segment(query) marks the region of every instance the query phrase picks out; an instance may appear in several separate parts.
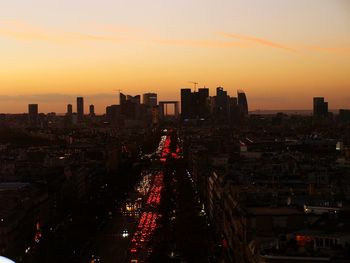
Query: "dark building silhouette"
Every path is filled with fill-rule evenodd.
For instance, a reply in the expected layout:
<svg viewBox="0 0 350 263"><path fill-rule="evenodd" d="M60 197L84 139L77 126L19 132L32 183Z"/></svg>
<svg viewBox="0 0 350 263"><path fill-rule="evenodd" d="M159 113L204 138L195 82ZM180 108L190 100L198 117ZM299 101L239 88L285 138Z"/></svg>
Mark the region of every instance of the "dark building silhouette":
<svg viewBox="0 0 350 263"><path fill-rule="evenodd" d="M238 105L243 115L246 116L248 115L248 104L246 95L244 91L242 90L238 90L237 93Z"/></svg>
<svg viewBox="0 0 350 263"><path fill-rule="evenodd" d="M237 97L230 97L229 100L229 113L231 121L233 119L237 119L239 112L238 101Z"/></svg>
<svg viewBox="0 0 350 263"><path fill-rule="evenodd" d="M209 103L209 89L207 88L202 88L198 89L198 109L199 117L202 118L208 118L210 114Z"/></svg>
<svg viewBox="0 0 350 263"><path fill-rule="evenodd" d="M36 127L38 124L38 104L29 104L28 107L28 118L29 126L34 127Z"/></svg>
<svg viewBox="0 0 350 263"><path fill-rule="evenodd" d="M238 97L230 97L229 100L229 121L231 126L236 126L241 124L244 123L245 120L247 116L248 112L247 108L245 107L246 103L239 105L239 101Z"/></svg>
<svg viewBox="0 0 350 263"><path fill-rule="evenodd" d="M313 113L314 117L320 118L328 116L328 102L325 102L324 98L322 97L314 97L313 100Z"/></svg>
<svg viewBox="0 0 350 263"><path fill-rule="evenodd" d="M68 104L67 107L67 115L72 115L73 113L73 108L72 104Z"/></svg>
<svg viewBox="0 0 350 263"><path fill-rule="evenodd" d="M221 87L217 87L216 91L216 95L214 99L214 104L215 102L214 109L214 113L215 117L221 118L225 118L228 116L229 110L229 96L227 95L227 91L226 91Z"/></svg>
<svg viewBox="0 0 350 263"><path fill-rule="evenodd" d="M205 88L201 88L193 92L188 88L181 89L181 115L182 119L198 119L202 120L212 117L215 122L222 123L232 123L239 124L243 122L248 113L248 104L246 94L240 90L237 92L238 96L231 98L223 87L216 87L216 95L212 97L209 96L209 89Z"/></svg>
<svg viewBox="0 0 350 263"><path fill-rule="evenodd" d="M181 89L181 115L183 119L187 119L191 117L191 106L192 94L191 89L185 88L187 89Z"/></svg>
<svg viewBox="0 0 350 263"><path fill-rule="evenodd" d="M122 93L120 93L120 105L126 104L127 102L131 102L135 104L141 104L141 96L139 95L134 96L128 95L126 95Z"/></svg>
<svg viewBox="0 0 350 263"><path fill-rule="evenodd" d="M89 116L91 117L95 116L95 109L94 105L90 105L89 108Z"/></svg>
<svg viewBox="0 0 350 263"><path fill-rule="evenodd" d="M127 96L127 101L129 101L137 105L140 105L141 103L141 96L139 95L134 96L128 95Z"/></svg>
<svg viewBox="0 0 350 263"><path fill-rule="evenodd" d="M120 111L122 116L126 119L134 120L138 118L140 113L141 97L140 95L133 96L129 95L125 95L122 93L120 93Z"/></svg>
<svg viewBox="0 0 350 263"><path fill-rule="evenodd" d="M126 95L122 94L124 93L119 93L119 104L122 105L126 102Z"/></svg>
<svg viewBox="0 0 350 263"><path fill-rule="evenodd" d="M84 117L84 98L82 97L77 97L77 119L79 122L83 121Z"/></svg>
<svg viewBox="0 0 350 263"><path fill-rule="evenodd" d="M157 96L157 94L155 93L147 93L143 94L143 104L147 106L148 107L152 108L158 105Z"/></svg>
<svg viewBox="0 0 350 263"><path fill-rule="evenodd" d="M64 126L67 128L71 127L71 126L73 122L73 108L72 104L67 104L67 110L66 115L64 119Z"/></svg>
<svg viewBox="0 0 350 263"><path fill-rule="evenodd" d="M111 105L106 107L106 118L108 122L113 123L117 123L119 121L120 117L120 105Z"/></svg>
<svg viewBox="0 0 350 263"><path fill-rule="evenodd" d="M238 98L236 97L230 97L229 100L229 104L233 106L238 106Z"/></svg>
<svg viewBox="0 0 350 263"><path fill-rule="evenodd" d="M339 120L343 122L350 122L350 110L348 109L340 109L339 112Z"/></svg>
<svg viewBox="0 0 350 263"><path fill-rule="evenodd" d="M210 113L209 106L209 89L205 88L200 88L197 93L196 91L192 92L191 89L181 89L181 115L183 119L187 119L206 118L208 117Z"/></svg>
<svg viewBox="0 0 350 263"><path fill-rule="evenodd" d="M151 119L152 125L158 125L160 117L159 116L159 111L160 113L159 106L156 106L152 108L151 111Z"/></svg>

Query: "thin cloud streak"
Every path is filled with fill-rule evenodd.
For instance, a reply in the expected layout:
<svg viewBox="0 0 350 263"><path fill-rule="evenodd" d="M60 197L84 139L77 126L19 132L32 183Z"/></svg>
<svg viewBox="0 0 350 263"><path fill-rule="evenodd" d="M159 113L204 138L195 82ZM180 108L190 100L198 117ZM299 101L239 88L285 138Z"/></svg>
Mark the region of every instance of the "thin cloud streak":
<svg viewBox="0 0 350 263"><path fill-rule="evenodd" d="M284 50L292 52L298 52L296 49L274 42L265 39L249 36L241 35L237 34L225 33L221 33L221 35L222 35L229 38L239 39L239 40L251 42L261 45Z"/></svg>
<svg viewBox="0 0 350 263"><path fill-rule="evenodd" d="M172 39L154 38L150 37L146 30L142 28L119 26L106 24L98 25L89 25L87 30L93 30L97 32L101 32L101 34L96 34L73 32L64 32L57 30L40 27L18 20L0 20L0 36L14 39L18 41L39 41L57 45L74 44L85 42L103 42L120 43L124 42L141 43L153 43L162 45L177 46L199 47L208 48L243 48L241 49L253 48L257 45L283 50L294 53L307 52L323 52L343 54L350 54L350 47L328 47L305 45L298 45L298 47L293 47L262 38L238 34L223 32L219 33L220 35L231 39L235 39L235 41L227 41L200 39ZM135 35L139 35L138 39Z"/></svg>
<svg viewBox="0 0 350 263"><path fill-rule="evenodd" d="M152 42L159 44L165 45L184 46L190 46L216 48L226 48L235 47L244 48L248 48L251 46L248 44L236 42L221 41L203 40L186 40L166 39L156 39Z"/></svg>
<svg viewBox="0 0 350 263"><path fill-rule="evenodd" d="M92 41L104 41L119 42L125 39L116 37L108 36L104 36L88 34L75 33L72 33L64 35L72 39Z"/></svg>
<svg viewBox="0 0 350 263"><path fill-rule="evenodd" d="M168 39L151 39L145 35L143 40L129 37L118 37L107 35L86 34L78 33L67 33L50 30L28 24L21 21L0 21L0 35L22 41L39 41L48 42L54 44L62 44L86 41L117 42L125 41L142 43L143 42L155 43L163 45L184 46L190 46L212 48L231 48L229 47L247 48L252 45L248 43L244 43L229 41L200 40ZM145 32L144 30L140 30L123 27L119 27L111 25L103 25L99 26L95 25L89 27L98 31L104 32L124 34L129 33Z"/></svg>
<svg viewBox="0 0 350 263"><path fill-rule="evenodd" d="M57 32L28 24L20 21L0 21L0 35L22 41L41 41L56 44L75 43L73 42L90 41L113 42L129 41L132 42L149 42L163 45L186 46L191 46L213 48L226 48L233 47L246 48L250 46L249 44L229 41L198 40L165 39L149 39L146 35L144 40L127 37L119 37L102 35L75 33L69 33ZM89 27L102 32L117 33L123 34L128 33L145 32L140 30L123 27L119 27L111 25L103 25L99 26L95 25Z"/></svg>
<svg viewBox="0 0 350 263"><path fill-rule="evenodd" d="M311 46L306 46L305 49L311 51L326 52L339 53L344 54L349 53L350 55L350 47L348 48L329 47Z"/></svg>
<svg viewBox="0 0 350 263"><path fill-rule="evenodd" d="M98 35L79 33L75 33L57 32L28 24L20 21L0 21L0 35L22 41L40 41L58 44L70 43L86 41L96 41L119 42L124 39L118 37L110 36Z"/></svg>
<svg viewBox="0 0 350 263"><path fill-rule="evenodd" d="M237 39L238 39L242 41L246 41L260 45L268 46L269 47L273 48L280 49L292 52L297 53L304 51L312 51L321 52L336 53L345 54L350 53L350 47L329 47L315 46L307 45L299 46L299 48L296 48L278 43L265 39L252 36L248 36L244 35L228 33L219 33L222 35L226 37Z"/></svg>
<svg viewBox="0 0 350 263"><path fill-rule="evenodd" d="M111 24L96 24L88 23L90 24L85 24L84 26L90 29L103 32L112 33L119 33L117 34L124 33L122 34L129 33L141 33L147 31L145 28L138 27L120 26L115 25Z"/></svg>

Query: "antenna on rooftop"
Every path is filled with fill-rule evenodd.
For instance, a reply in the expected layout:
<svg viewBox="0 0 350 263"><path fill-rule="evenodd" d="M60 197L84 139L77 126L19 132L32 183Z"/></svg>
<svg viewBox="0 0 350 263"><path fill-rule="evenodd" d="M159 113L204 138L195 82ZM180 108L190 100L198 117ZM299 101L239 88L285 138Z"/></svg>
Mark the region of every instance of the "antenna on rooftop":
<svg viewBox="0 0 350 263"><path fill-rule="evenodd" d="M197 87L197 86L199 83L198 82L190 81L188 82L191 83L194 85L194 90L196 93Z"/></svg>

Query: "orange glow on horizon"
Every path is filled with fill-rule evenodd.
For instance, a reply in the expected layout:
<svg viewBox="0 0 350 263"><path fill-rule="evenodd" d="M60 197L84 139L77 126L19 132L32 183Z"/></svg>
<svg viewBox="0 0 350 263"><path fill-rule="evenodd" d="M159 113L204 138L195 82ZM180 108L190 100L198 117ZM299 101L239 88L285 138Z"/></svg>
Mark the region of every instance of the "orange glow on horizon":
<svg viewBox="0 0 350 263"><path fill-rule="evenodd" d="M36 0L42 12L19 0L13 0L0 11L0 67L0 112L11 113L26 112L28 103L38 103L40 112L65 112L67 103L75 104L74 96L86 96L86 105L95 104L97 113L103 113L107 105L118 103L116 91L120 89L125 93L133 95L156 91L160 100L179 100L180 88L191 87L190 81L198 81L200 86L209 87L213 96L217 86L222 86L234 97L237 89L243 89L247 93L250 109L311 109L313 96L325 96L331 109L350 108L350 24L349 7L342 0L330 1L323 0L317 1L317 8L309 1L287 1L266 0L265 6L249 4L244 0L224 1L220 4L205 0L199 8L195 0L174 2L156 0L151 4L139 0L138 5L119 1L101 0L102 3L62 0L59 5ZM18 10L21 5L26 12ZM81 12L83 3L86 10ZM178 13L183 14L180 20Z"/></svg>

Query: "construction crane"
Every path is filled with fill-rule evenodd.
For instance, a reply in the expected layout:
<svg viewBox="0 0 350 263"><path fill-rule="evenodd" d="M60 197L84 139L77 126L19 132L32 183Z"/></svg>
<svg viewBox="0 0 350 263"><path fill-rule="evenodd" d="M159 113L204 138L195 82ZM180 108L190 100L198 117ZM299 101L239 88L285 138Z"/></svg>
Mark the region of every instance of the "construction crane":
<svg viewBox="0 0 350 263"><path fill-rule="evenodd" d="M194 90L196 93L197 87L197 86L199 83L191 81L188 82L191 83L194 85Z"/></svg>

